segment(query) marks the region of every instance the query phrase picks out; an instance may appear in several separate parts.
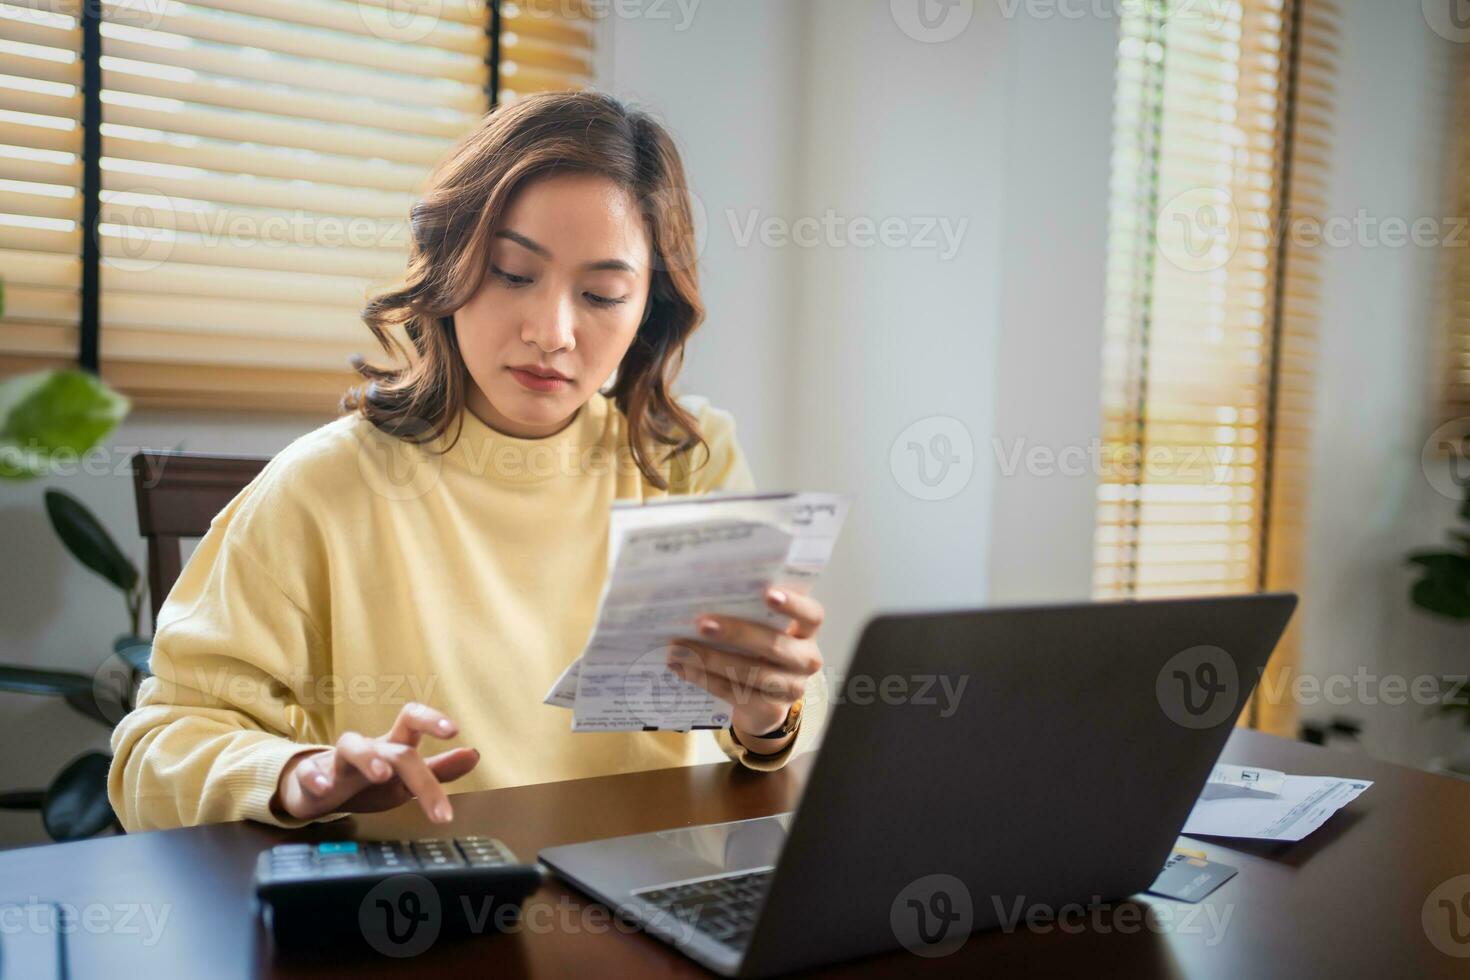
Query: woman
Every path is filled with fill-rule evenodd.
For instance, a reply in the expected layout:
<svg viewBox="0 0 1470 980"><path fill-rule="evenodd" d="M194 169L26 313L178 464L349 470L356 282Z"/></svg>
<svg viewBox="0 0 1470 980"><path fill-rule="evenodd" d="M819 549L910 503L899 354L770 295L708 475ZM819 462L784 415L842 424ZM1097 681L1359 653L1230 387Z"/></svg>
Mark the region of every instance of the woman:
<svg viewBox="0 0 1470 980"><path fill-rule="evenodd" d="M667 732L572 734L566 712L540 702L590 634L605 573L611 501L752 487L729 414L674 398L670 390L689 336L703 318L687 187L674 143L658 123L603 94L533 96L490 114L440 165L412 216L413 252L405 280L369 303L363 317L384 350L403 352L392 331L401 325L415 350L394 369L357 365L366 382L343 399L347 414L293 442L216 517L163 606L138 707L115 729L109 794L126 830L247 818L288 827L417 800L432 821L447 823L454 813L444 784L469 790L689 764L695 735ZM802 706L819 700L821 604L811 598L773 588L766 602L790 620L785 631L716 614L698 618L700 637L668 652L671 670L733 704L732 725L715 736L728 755L752 769L778 769L816 722Z"/></svg>

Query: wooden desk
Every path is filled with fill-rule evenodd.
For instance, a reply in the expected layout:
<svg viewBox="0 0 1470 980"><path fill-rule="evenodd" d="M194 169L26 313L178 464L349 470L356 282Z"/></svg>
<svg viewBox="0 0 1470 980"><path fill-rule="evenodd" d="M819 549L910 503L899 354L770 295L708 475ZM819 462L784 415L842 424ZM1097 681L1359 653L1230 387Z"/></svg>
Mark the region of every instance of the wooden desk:
<svg viewBox="0 0 1470 980"><path fill-rule="evenodd" d="M519 932L438 944L416 960L354 959L310 967L273 961L263 932L251 912L250 878L256 853L274 842L358 835L407 836L483 833L499 836L523 859L552 844L773 813L793 807L811 757L804 757L790 770L772 775L741 771L727 764L558 783L456 796L456 822L449 831L428 824L413 806L289 834L253 824L229 824L0 852L0 901L49 899L75 905L80 929L72 941L73 976L195 977L416 975L513 977L710 976L662 943L611 924L605 910L554 880L530 901ZM954 955L932 961L904 953L842 965L838 971L855 976L902 975L921 968L927 975L1122 975L1136 977L1470 976L1470 956L1455 959L1433 946L1420 917L1430 893L1447 880L1470 873L1470 784L1241 730L1233 735L1224 759L1301 773L1369 778L1377 784L1305 841L1295 844L1201 843L1211 857L1238 867L1241 873L1208 898L1192 927L1165 932L1100 930L976 934ZM140 909L167 916L154 934ZM1449 937L1446 912L1431 925ZM976 814L976 833L984 833L984 814ZM1456 949L1470 955L1470 937Z"/></svg>

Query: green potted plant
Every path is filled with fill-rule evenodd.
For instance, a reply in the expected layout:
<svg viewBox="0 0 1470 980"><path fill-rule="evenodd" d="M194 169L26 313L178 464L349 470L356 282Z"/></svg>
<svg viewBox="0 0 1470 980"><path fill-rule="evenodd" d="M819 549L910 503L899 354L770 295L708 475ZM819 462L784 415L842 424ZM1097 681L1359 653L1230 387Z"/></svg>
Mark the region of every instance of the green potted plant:
<svg viewBox="0 0 1470 980"><path fill-rule="evenodd" d="M1415 606L1440 619L1470 624L1470 480L1457 480L1466 494L1458 515L1467 525L1449 532L1450 547L1418 550L1410 554L1408 561L1418 568L1419 576L1411 588L1410 598ZM1435 715L1456 717L1466 732L1470 732L1470 685L1455 679L1445 679L1440 702L1433 710ZM1436 766L1470 780L1470 749L1455 758L1441 762ZM1462 458L1470 459L1470 440L1462 450Z"/></svg>
<svg viewBox="0 0 1470 980"><path fill-rule="evenodd" d="M131 707L136 684L147 668L148 642L139 635L145 595L141 575L96 518L73 496L52 488L44 496L48 517L62 543L78 560L119 589L128 615L128 632L118 635L112 652L94 675L0 663L0 691L59 697L82 715L111 728ZM47 475L58 455L76 456L93 448L114 429L130 408L127 400L89 373L73 370L35 372L0 381L0 479L29 480ZM90 750L69 762L45 789L26 789L0 793L0 808L39 810L47 833L57 841L93 836L117 824L105 791L110 755Z"/></svg>

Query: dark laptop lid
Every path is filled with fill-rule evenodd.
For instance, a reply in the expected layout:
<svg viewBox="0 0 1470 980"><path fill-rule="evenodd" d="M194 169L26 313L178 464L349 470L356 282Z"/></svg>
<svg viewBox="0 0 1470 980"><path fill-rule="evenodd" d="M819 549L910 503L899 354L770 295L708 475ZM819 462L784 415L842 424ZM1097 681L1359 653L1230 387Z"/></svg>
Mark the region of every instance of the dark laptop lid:
<svg viewBox="0 0 1470 980"><path fill-rule="evenodd" d="M755 977L897 948L906 930L933 928L923 917L966 915L973 930L996 926L1015 908L1120 899L1145 889L1157 875L1295 607L1295 595L1262 595L877 616L866 626L846 679L832 685L833 715L741 971ZM928 881L949 881L944 903L912 894Z"/></svg>

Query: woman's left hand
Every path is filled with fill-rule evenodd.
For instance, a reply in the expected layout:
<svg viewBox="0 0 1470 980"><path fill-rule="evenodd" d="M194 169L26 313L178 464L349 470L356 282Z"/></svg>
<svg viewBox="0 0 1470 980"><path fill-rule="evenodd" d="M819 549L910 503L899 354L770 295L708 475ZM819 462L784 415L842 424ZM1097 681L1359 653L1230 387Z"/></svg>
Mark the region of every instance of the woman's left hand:
<svg viewBox="0 0 1470 980"><path fill-rule="evenodd" d="M824 618L824 606L812 597L776 588L768 589L765 597L768 608L792 618L784 630L749 620L709 613L698 616L696 626L704 642L682 639L672 642L667 664L677 675L733 705L732 724L738 736L758 737L783 725L793 703L803 696L809 678L821 670L823 659L815 638Z"/></svg>

